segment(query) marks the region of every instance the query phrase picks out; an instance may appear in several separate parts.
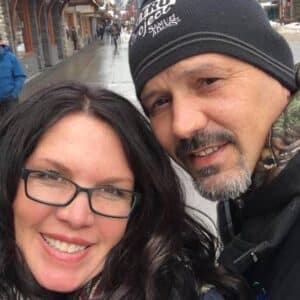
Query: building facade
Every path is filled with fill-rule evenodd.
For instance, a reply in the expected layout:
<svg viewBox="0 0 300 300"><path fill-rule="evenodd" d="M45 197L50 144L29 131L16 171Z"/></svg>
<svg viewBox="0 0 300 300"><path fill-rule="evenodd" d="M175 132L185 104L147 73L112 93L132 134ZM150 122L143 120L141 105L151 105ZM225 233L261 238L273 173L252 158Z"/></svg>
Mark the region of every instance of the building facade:
<svg viewBox="0 0 300 300"><path fill-rule="evenodd" d="M284 22L285 23L296 21L300 21L300 0L279 0L280 6L280 14L281 18Z"/></svg>
<svg viewBox="0 0 300 300"><path fill-rule="evenodd" d="M293 17L295 21L299 21L300 23L300 0L294 0L293 3Z"/></svg>
<svg viewBox="0 0 300 300"><path fill-rule="evenodd" d="M274 20L279 20L283 23L286 23L296 21L300 21L300 0L259 0L260 3L268 15L269 19Z"/></svg>
<svg viewBox="0 0 300 300"><path fill-rule="evenodd" d="M82 0L80 1L72 0L3 0L0 3L0 32L6 42L13 50L23 64L25 71L29 77L41 72L45 69L52 66L65 59L74 52L70 38L69 31L71 26L75 27L77 32L80 48L84 47L87 43L91 42L95 34L95 27L100 17L97 13L99 4L96 0Z"/></svg>

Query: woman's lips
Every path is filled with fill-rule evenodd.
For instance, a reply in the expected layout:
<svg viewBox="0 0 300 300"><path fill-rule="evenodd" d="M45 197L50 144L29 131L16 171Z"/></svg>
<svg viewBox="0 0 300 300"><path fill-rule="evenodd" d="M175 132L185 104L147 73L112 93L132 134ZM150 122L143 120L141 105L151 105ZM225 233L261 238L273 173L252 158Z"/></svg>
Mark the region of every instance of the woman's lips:
<svg viewBox="0 0 300 300"><path fill-rule="evenodd" d="M41 240L42 244L48 255L53 258L59 261L69 263L76 263L81 261L89 253L92 243L79 238L70 238L63 236L55 234L49 234L41 233Z"/></svg>

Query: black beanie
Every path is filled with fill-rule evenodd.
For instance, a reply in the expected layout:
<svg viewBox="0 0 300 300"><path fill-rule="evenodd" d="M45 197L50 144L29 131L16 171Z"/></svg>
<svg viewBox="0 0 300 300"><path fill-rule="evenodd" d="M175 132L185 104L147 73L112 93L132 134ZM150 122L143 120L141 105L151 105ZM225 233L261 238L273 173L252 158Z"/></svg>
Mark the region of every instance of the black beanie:
<svg viewBox="0 0 300 300"><path fill-rule="evenodd" d="M219 53L231 56L254 65L274 77L292 92L297 90L294 69L294 65L292 53L285 39L276 32L270 25L267 17L257 0L154 0L145 1L138 16L136 25L129 42L129 58L130 68L136 89L137 96L139 97L145 84L153 77L165 69L183 59L202 53Z"/></svg>

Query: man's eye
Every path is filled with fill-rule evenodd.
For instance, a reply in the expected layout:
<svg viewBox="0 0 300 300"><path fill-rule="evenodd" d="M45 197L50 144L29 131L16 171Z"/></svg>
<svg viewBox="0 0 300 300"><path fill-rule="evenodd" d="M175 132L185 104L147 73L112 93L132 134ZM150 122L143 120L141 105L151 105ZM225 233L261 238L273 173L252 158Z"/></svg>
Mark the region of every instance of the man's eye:
<svg viewBox="0 0 300 300"><path fill-rule="evenodd" d="M208 78L204 80L203 79L203 83L207 85L211 85L212 84L218 80L218 78Z"/></svg>
<svg viewBox="0 0 300 300"><path fill-rule="evenodd" d="M169 102L170 101L166 98L161 98L157 99L153 104L152 107L155 107L153 108L163 106L165 104Z"/></svg>
<svg viewBox="0 0 300 300"><path fill-rule="evenodd" d="M167 105L170 101L171 100L167 97L162 97L153 101L153 102L147 110L148 115L152 116L156 114L159 110Z"/></svg>
<svg viewBox="0 0 300 300"><path fill-rule="evenodd" d="M213 84L219 80L219 78L214 78L215 77L211 78L202 78L198 80L197 79L197 84L200 88L204 88L209 86Z"/></svg>

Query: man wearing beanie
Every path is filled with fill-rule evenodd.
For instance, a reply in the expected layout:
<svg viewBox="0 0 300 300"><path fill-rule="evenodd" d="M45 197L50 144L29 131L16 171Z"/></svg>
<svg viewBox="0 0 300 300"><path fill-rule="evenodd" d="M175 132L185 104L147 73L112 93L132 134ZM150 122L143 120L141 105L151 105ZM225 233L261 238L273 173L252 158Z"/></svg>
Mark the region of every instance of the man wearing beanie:
<svg viewBox="0 0 300 300"><path fill-rule="evenodd" d="M143 2L130 42L129 62L138 97L151 123L154 133L169 155L190 173L199 192L206 198L218 201L218 220L220 233L224 246L219 261L226 269L244 276L256 294L257 299L280 300L300 300L300 133L300 70L294 70L294 63L291 51L286 41L272 29L264 12L256 0L153 0Z"/></svg>

